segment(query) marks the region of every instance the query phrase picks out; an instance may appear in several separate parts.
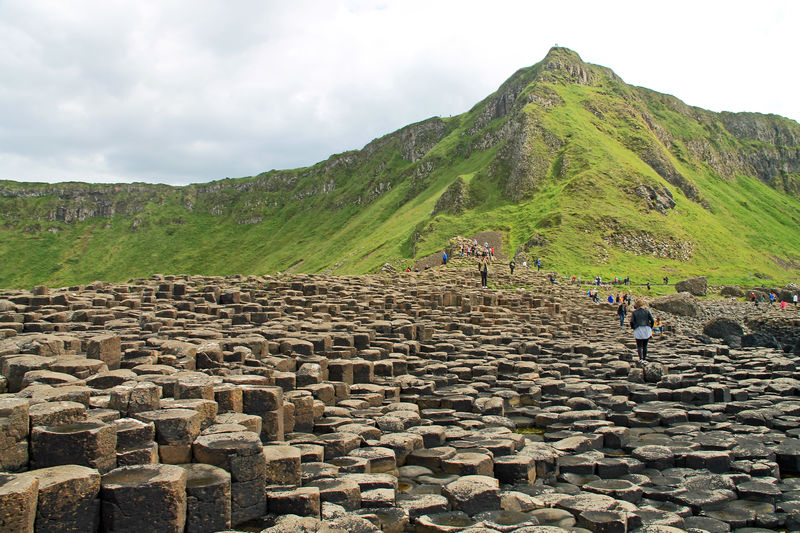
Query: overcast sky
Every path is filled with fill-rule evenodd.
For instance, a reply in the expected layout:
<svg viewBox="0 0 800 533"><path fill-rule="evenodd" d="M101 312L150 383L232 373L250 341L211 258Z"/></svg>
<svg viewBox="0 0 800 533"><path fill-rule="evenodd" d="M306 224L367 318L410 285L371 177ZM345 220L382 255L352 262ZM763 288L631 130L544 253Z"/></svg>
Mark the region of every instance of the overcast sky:
<svg viewBox="0 0 800 533"><path fill-rule="evenodd" d="M360 148L375 138L431 116L465 113L518 69L539 62L554 44L572 48L586 61L607 66L627 82L674 95L689 104L713 110L772 112L800 121L798 53L800 49L800 1L576 2L436 0L336 1L30 0L0 0L0 179L35 181L153 182L183 184L311 165L335 153Z"/></svg>

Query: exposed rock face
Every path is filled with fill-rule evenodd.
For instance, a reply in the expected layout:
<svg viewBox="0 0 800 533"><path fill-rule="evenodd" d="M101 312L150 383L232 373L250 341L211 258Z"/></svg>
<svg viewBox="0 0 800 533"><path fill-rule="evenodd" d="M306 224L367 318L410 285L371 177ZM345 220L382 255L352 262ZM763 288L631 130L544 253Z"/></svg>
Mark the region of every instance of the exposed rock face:
<svg viewBox="0 0 800 533"><path fill-rule="evenodd" d="M437 200L433 213L436 214L442 212L457 214L463 212L470 202L468 186L461 177L458 177Z"/></svg>
<svg viewBox="0 0 800 533"><path fill-rule="evenodd" d="M556 154L563 145L563 141L559 137L542 126L540 122L527 115L517 115L511 119L513 133L499 152L489 171L490 178L499 180L506 197L516 202L532 195L542 181L549 173ZM544 149L534 151L533 146L540 146Z"/></svg>
<svg viewBox="0 0 800 533"><path fill-rule="evenodd" d="M784 121L775 115L765 115L757 113L740 113L722 112L718 116L726 129L737 138L758 141L779 146L796 147L800 146L800 131L784 128Z"/></svg>
<svg viewBox="0 0 800 533"><path fill-rule="evenodd" d="M694 252L694 244L689 241L679 241L663 238L646 231L616 231L603 239L607 242L623 250L638 255L646 255L667 258L685 262L690 260Z"/></svg>
<svg viewBox="0 0 800 533"><path fill-rule="evenodd" d="M680 293L673 295L667 295L657 299L651 303L651 307L663 311L679 316L694 317L698 317L701 313L700 308L692 295L688 293Z"/></svg>
<svg viewBox="0 0 800 533"><path fill-rule="evenodd" d="M553 47L543 61L545 73L552 73L558 77L565 77L575 83L582 85L590 85L597 82L599 75L596 68L583 62L578 54L565 48Z"/></svg>
<svg viewBox="0 0 800 533"><path fill-rule="evenodd" d="M413 162L420 160L431 149L439 142L446 133L448 129L446 124L440 118L436 117L407 127L398 132L402 137L403 146L402 151L404 158Z"/></svg>
<svg viewBox="0 0 800 533"><path fill-rule="evenodd" d="M641 184L634 190L635 194L643 199L646 203L648 209L655 210L665 215L669 209L673 209L676 204L671 192L667 188L662 186L661 191L649 185Z"/></svg>
<svg viewBox="0 0 800 533"><path fill-rule="evenodd" d="M777 350L781 350L781 346L777 339L772 335L764 332L755 332L742 336L742 347L762 347L773 348Z"/></svg>
<svg viewBox="0 0 800 533"><path fill-rule="evenodd" d="M800 348L800 320L792 316L754 316L749 318L745 321L745 325L753 332L758 332L773 338L782 345L794 346L796 350Z"/></svg>
<svg viewBox="0 0 800 533"><path fill-rule="evenodd" d="M638 145L630 145L629 148L635 151L642 161L648 165L660 176L668 182L681 190L688 199L703 204L699 189L685 177L679 173L661 147L654 143L644 146Z"/></svg>
<svg viewBox="0 0 800 533"><path fill-rule="evenodd" d="M675 290L678 292L687 292L695 296L705 296L707 293L707 278L701 276L701 277L690 278L679 282L675 284Z"/></svg>

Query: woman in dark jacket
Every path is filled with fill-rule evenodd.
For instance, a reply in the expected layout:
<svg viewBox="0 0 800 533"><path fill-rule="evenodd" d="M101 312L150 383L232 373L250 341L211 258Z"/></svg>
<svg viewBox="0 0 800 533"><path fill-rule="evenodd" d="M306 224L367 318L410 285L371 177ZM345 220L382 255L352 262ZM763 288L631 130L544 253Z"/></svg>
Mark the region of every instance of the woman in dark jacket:
<svg viewBox="0 0 800 533"><path fill-rule="evenodd" d="M652 335L652 328L654 325L654 319L650 311L644 307L641 300L637 300L634 305L634 310L631 316L630 325L634 332L634 337L636 340L639 362L643 364L647 362L647 346L649 339Z"/></svg>

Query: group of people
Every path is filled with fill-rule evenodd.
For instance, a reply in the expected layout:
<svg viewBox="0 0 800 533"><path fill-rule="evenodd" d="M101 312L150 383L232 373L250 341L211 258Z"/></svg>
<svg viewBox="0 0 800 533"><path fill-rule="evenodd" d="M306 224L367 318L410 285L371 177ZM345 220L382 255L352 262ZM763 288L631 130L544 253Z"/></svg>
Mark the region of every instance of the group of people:
<svg viewBox="0 0 800 533"><path fill-rule="evenodd" d="M472 245L464 244L460 244L459 254L462 258L466 256L469 257L481 258L485 261L494 259L495 255L493 247L490 247L488 242L484 242L482 249L478 246L478 241L474 239Z"/></svg>
<svg viewBox="0 0 800 533"><path fill-rule="evenodd" d="M751 292L749 297L750 301L754 306L756 308L768 302L771 307L774 307L775 303L780 299L775 292L771 292L766 296L762 293L756 295L756 292ZM781 299L779 304L780 310L785 310L787 306L787 300ZM791 298L792 302L795 307L798 305L798 295L796 292Z"/></svg>
<svg viewBox="0 0 800 533"><path fill-rule="evenodd" d="M611 285L626 285L626 286L631 284L630 278L626 276L627 277L614 277L611 282ZM583 282L580 276L573 276L569 279L571 284L580 286ZM600 286L603 284L603 280L602 276L598 275L594 277L594 281L590 284Z"/></svg>

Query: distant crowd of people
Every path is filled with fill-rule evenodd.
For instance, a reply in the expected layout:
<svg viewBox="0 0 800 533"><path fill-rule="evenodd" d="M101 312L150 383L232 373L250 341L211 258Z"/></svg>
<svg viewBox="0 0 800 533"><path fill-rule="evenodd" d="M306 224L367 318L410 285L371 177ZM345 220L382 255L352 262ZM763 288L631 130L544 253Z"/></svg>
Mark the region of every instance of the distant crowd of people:
<svg viewBox="0 0 800 533"><path fill-rule="evenodd" d="M749 302L757 309L768 304L770 307L774 307L777 302L779 307L782 311L787 308L788 303L787 299L780 299L773 290L765 295L763 292L756 294L755 292L751 292L749 296ZM798 304L798 294L796 293L791 296L791 301L796 308Z"/></svg>
<svg viewBox="0 0 800 533"><path fill-rule="evenodd" d="M474 239L471 245L462 243L459 248L459 254L461 258L466 257L481 258L485 261L492 261L495 257L495 251L493 247L490 247L488 242L484 242L482 247L479 246L477 239Z"/></svg>

